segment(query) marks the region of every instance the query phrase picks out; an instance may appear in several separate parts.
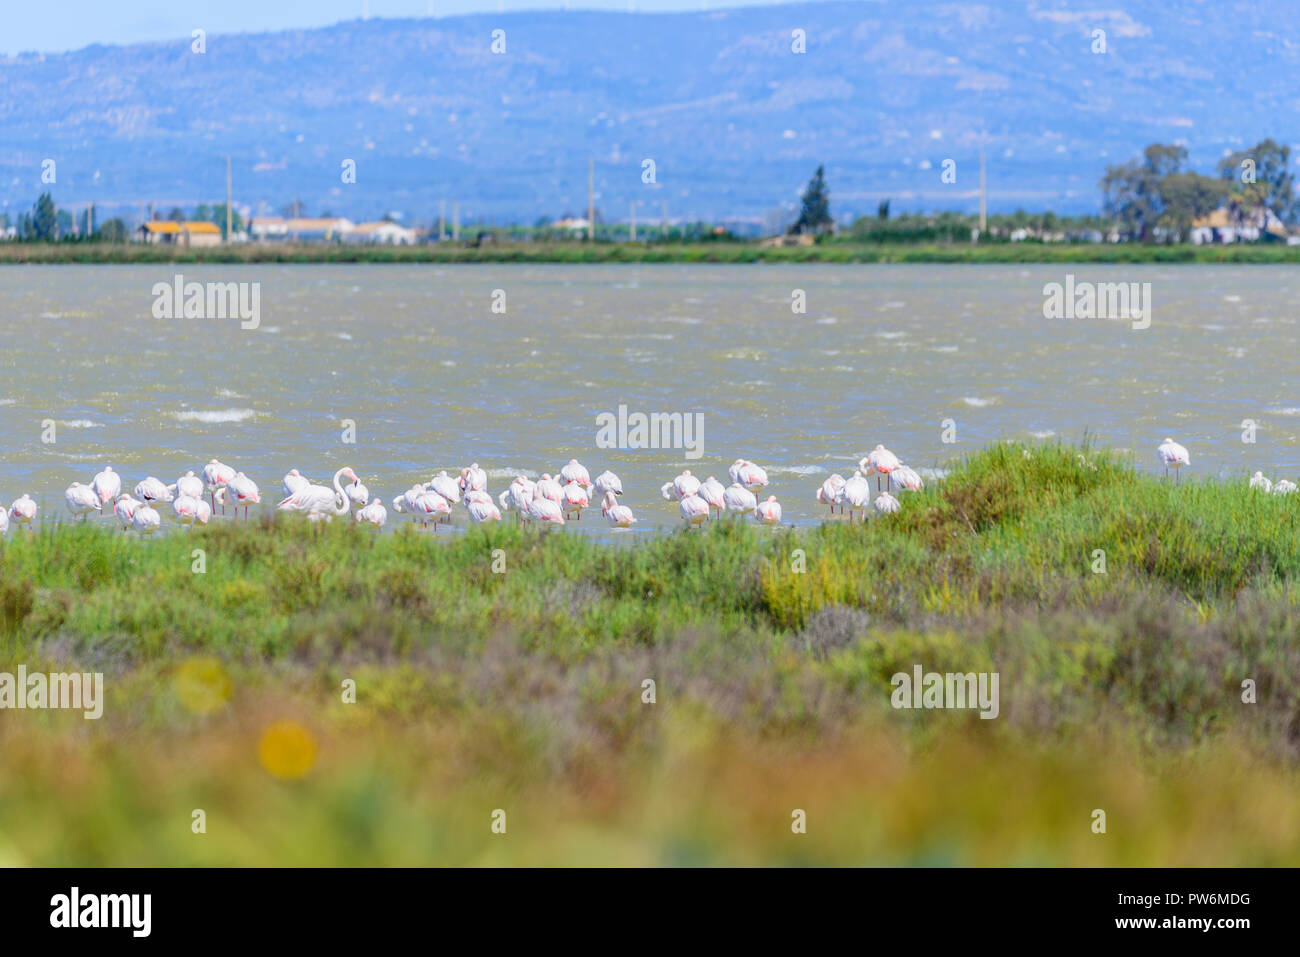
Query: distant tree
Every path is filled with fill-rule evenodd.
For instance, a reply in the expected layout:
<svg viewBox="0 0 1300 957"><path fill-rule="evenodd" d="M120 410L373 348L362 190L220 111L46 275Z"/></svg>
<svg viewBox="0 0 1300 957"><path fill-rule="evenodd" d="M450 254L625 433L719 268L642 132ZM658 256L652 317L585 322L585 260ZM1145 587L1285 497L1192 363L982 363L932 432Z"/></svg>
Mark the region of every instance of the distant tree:
<svg viewBox="0 0 1300 957"><path fill-rule="evenodd" d="M226 234L226 204L219 204L211 208L212 220L205 220L217 224L222 232L223 239L229 240ZM243 228L242 218L237 210L232 210L231 223L234 232L241 232Z"/></svg>
<svg viewBox="0 0 1300 957"><path fill-rule="evenodd" d="M280 215L287 218L301 218L304 214L304 205L300 199L295 198L292 202L281 208Z"/></svg>
<svg viewBox="0 0 1300 957"><path fill-rule="evenodd" d="M39 198L29 219L29 230L31 239L49 242L56 241L59 237L58 211L49 193L42 193Z"/></svg>
<svg viewBox="0 0 1300 957"><path fill-rule="evenodd" d="M199 222L214 222L214 211L207 203L201 203L196 208L194 217L194 221Z"/></svg>
<svg viewBox="0 0 1300 957"><path fill-rule="evenodd" d="M801 209L799 217L791 228L791 233L819 233L829 229L834 225L830 210L830 198L824 175L824 167L819 165L813 177L809 182L801 198Z"/></svg>
<svg viewBox="0 0 1300 957"><path fill-rule="evenodd" d="M1194 221L1210 214L1221 205L1228 191L1228 185L1220 180L1191 171L1175 173L1167 176L1159 183L1163 209L1159 222L1183 241L1189 241Z"/></svg>
<svg viewBox="0 0 1300 957"><path fill-rule="evenodd" d="M1182 167L1187 158L1187 149L1179 145L1152 144L1145 149L1142 162L1131 161L1122 165L1109 167L1100 183L1103 193L1103 207L1127 235L1144 241L1153 238L1152 231L1165 213L1166 199L1162 186L1169 178L1182 174Z"/></svg>
<svg viewBox="0 0 1300 957"><path fill-rule="evenodd" d="M56 213L57 226L58 226L57 232L58 238L71 237L76 230L76 225L72 214L69 210L58 209Z"/></svg>
<svg viewBox="0 0 1300 957"><path fill-rule="evenodd" d="M1243 209L1252 204L1256 207L1267 207L1281 220L1291 222L1296 218L1298 205L1294 192L1294 177L1290 169L1290 147L1279 145L1269 137L1248 150L1231 154L1219 161L1218 170L1222 179L1233 183L1232 189L1235 199L1231 204Z"/></svg>
<svg viewBox="0 0 1300 957"><path fill-rule="evenodd" d="M886 198L878 203L877 214L877 219L881 221L888 221L890 217L890 199Z"/></svg>
<svg viewBox="0 0 1300 957"><path fill-rule="evenodd" d="M187 217L183 210L175 206L166 216L167 221L178 223L183 223L187 221ZM201 212L196 215L196 219L201 221L203 217ZM206 207L200 207L201 210Z"/></svg>
<svg viewBox="0 0 1300 957"><path fill-rule="evenodd" d="M543 229L548 228L552 225L552 221L550 217L545 215L541 215L535 221L534 228L539 229Z"/></svg>
<svg viewBox="0 0 1300 957"><path fill-rule="evenodd" d="M8 212L0 212L0 230L6 230L11 226L11 222Z"/></svg>
<svg viewBox="0 0 1300 957"><path fill-rule="evenodd" d="M100 225L99 229L96 235L101 241L115 243L125 243L128 238L128 228L121 218L114 218Z"/></svg>

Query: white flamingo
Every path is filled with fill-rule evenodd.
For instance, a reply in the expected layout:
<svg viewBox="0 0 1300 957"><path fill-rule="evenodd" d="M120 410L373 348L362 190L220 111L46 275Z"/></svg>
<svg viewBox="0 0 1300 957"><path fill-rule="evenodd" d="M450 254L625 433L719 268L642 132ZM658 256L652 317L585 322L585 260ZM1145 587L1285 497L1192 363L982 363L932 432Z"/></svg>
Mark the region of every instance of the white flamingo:
<svg viewBox="0 0 1300 957"><path fill-rule="evenodd" d="M298 469L293 468L283 477L282 484L283 492L286 497L291 496L297 492L311 484L310 480L301 474Z"/></svg>
<svg viewBox="0 0 1300 957"><path fill-rule="evenodd" d="M469 467L461 470L460 487L462 492L471 491L486 491L487 476L484 470L475 462Z"/></svg>
<svg viewBox="0 0 1300 957"><path fill-rule="evenodd" d="M20 525L27 525L30 529L38 510L37 504L29 494L25 493L12 503L8 514L12 520Z"/></svg>
<svg viewBox="0 0 1300 957"><path fill-rule="evenodd" d="M131 527L134 511L143 504L125 493L119 496L113 507L113 513L117 520L122 523L124 529Z"/></svg>
<svg viewBox="0 0 1300 957"><path fill-rule="evenodd" d="M514 511L521 522L527 517L528 508L535 495L535 484L524 476L517 476L508 488L502 492L499 501L502 508Z"/></svg>
<svg viewBox="0 0 1300 957"><path fill-rule="evenodd" d="M725 498L725 488L714 476L708 476L701 485L697 494L709 504L711 509L710 517L712 517L712 510L716 510L720 517L726 507Z"/></svg>
<svg viewBox="0 0 1300 957"><path fill-rule="evenodd" d="M872 504L877 513L884 514L894 513L899 511L901 507L900 502L888 492L882 492L874 501Z"/></svg>
<svg viewBox="0 0 1300 957"><path fill-rule="evenodd" d="M393 509L398 513L410 513L413 522L421 521L416 504L426 490L423 485L416 484L400 496L393 500Z"/></svg>
<svg viewBox="0 0 1300 957"><path fill-rule="evenodd" d="M852 522L855 511L861 510L865 519L865 509L870 502L871 496L870 483L861 471L855 471L854 475L847 480L842 489L842 504L848 507L850 520Z"/></svg>
<svg viewBox="0 0 1300 957"><path fill-rule="evenodd" d="M204 491L204 484L191 469L183 476L179 477L174 485L167 488L179 496L188 496L194 498L202 498Z"/></svg>
<svg viewBox="0 0 1300 957"><path fill-rule="evenodd" d="M748 513L753 511L757 504L756 496L741 484L737 482L727 488L724 493L724 502L728 512L739 513Z"/></svg>
<svg viewBox="0 0 1300 957"><path fill-rule="evenodd" d="M617 528L628 528L637 521L630 507L618 503L617 494L613 489L609 489L605 494L602 507L602 512L611 526Z"/></svg>
<svg viewBox="0 0 1300 957"><path fill-rule="evenodd" d="M1288 495L1294 493L1297 489L1297 484L1285 479L1280 479L1273 487L1273 494L1282 495Z"/></svg>
<svg viewBox="0 0 1300 957"><path fill-rule="evenodd" d="M548 474L543 474L536 484L534 496L544 498L554 502L558 505L562 503L564 497L563 486Z"/></svg>
<svg viewBox="0 0 1300 957"><path fill-rule="evenodd" d="M8 530L10 522L9 514L7 509L0 508L0 534L2 534Z"/></svg>
<svg viewBox="0 0 1300 957"><path fill-rule="evenodd" d="M449 518L451 509L450 503L439 493L425 486L421 492L414 500L411 511L414 516L418 516L426 529L431 518L436 532L439 523Z"/></svg>
<svg viewBox="0 0 1300 957"><path fill-rule="evenodd" d="M225 487L225 499L236 507L236 516L238 507L243 506L246 520L248 518L249 508L252 504L260 504L260 490L254 481L241 472L237 473L229 479Z"/></svg>
<svg viewBox="0 0 1300 957"><path fill-rule="evenodd" d="M1256 471L1250 480L1249 485L1250 489L1257 489L1267 493L1271 492L1273 487L1273 483L1259 471Z"/></svg>
<svg viewBox="0 0 1300 957"><path fill-rule="evenodd" d="M470 488L465 491L463 497L463 501L467 509L471 504L478 503L494 504L492 496L484 490Z"/></svg>
<svg viewBox="0 0 1300 957"><path fill-rule="evenodd" d="M565 521L560 505L553 500L540 496L532 498L527 508L529 520L547 524L565 525Z"/></svg>
<svg viewBox="0 0 1300 957"><path fill-rule="evenodd" d="M566 517L570 517L570 512L575 520L580 520L582 509L588 507L590 500L586 488L575 480L570 482L563 487L563 506L566 513Z"/></svg>
<svg viewBox="0 0 1300 957"><path fill-rule="evenodd" d="M694 492L682 497L679 504L679 511L688 528L702 523L707 520L710 514L710 507L707 501Z"/></svg>
<svg viewBox="0 0 1300 957"><path fill-rule="evenodd" d="M157 510L148 505L143 503L133 510L132 519L132 524L141 535L150 535L159 528L161 523L161 517Z"/></svg>
<svg viewBox="0 0 1300 957"><path fill-rule="evenodd" d="M768 484L768 478L765 470L748 460L738 459L729 467L729 475L733 483L739 483L754 493Z"/></svg>
<svg viewBox="0 0 1300 957"><path fill-rule="evenodd" d="M366 505L370 498L370 494L367 486L358 481L346 485L345 490L350 502L351 506L358 509Z"/></svg>
<svg viewBox="0 0 1300 957"><path fill-rule="evenodd" d="M835 513L836 506L842 504L841 499L846 481L839 473L834 473L827 478L819 489L816 496L818 503L829 505L831 514Z"/></svg>
<svg viewBox="0 0 1300 957"><path fill-rule="evenodd" d="M918 472L905 465L901 465L891 473L892 482L903 491L919 491L925 486Z"/></svg>
<svg viewBox="0 0 1300 957"><path fill-rule="evenodd" d="M593 484L589 476L588 470L575 459L570 459L568 463L560 469L559 475L565 484L573 482L585 488L590 488Z"/></svg>
<svg viewBox="0 0 1300 957"><path fill-rule="evenodd" d="M1167 436L1164 441L1157 449L1158 458L1165 470L1165 477L1168 478L1170 468L1174 470L1176 482L1179 474L1178 470L1182 467L1190 464L1190 457L1187 449Z"/></svg>
<svg viewBox="0 0 1300 957"><path fill-rule="evenodd" d="M467 510L471 521L477 524L489 522L499 522L502 516L500 511L488 495L486 501L477 497L472 501L467 501Z"/></svg>
<svg viewBox="0 0 1300 957"><path fill-rule="evenodd" d="M860 463L860 467L864 474L868 476L875 474L877 478L877 490L880 491L880 475L885 475L888 484L892 472L901 467L901 462L896 455L879 443Z"/></svg>
<svg viewBox="0 0 1300 957"><path fill-rule="evenodd" d="M753 513L756 520L763 524L774 525L781 523L782 511L780 504L774 495L768 497L766 501L757 504Z"/></svg>
<svg viewBox="0 0 1300 957"><path fill-rule="evenodd" d="M440 495L451 504L455 504L460 501L461 491L458 481L449 477L447 472L443 470L428 483L429 487Z"/></svg>
<svg viewBox="0 0 1300 957"><path fill-rule="evenodd" d="M159 479L153 476L149 476L136 485L134 495L147 504L172 502L174 496L171 490Z"/></svg>
<svg viewBox="0 0 1300 957"><path fill-rule="evenodd" d="M314 521L327 520L333 517L350 513L350 503L340 483L341 477L356 482L358 478L352 468L345 466L337 471L333 478L333 489L319 485L311 484L287 497L276 506L279 511L289 511L305 514Z"/></svg>
<svg viewBox="0 0 1300 957"><path fill-rule="evenodd" d="M100 500L101 507L116 499L121 493L121 480L119 475L115 473L111 466L107 466L94 476L90 486Z"/></svg>
<svg viewBox="0 0 1300 957"><path fill-rule="evenodd" d="M359 522L366 523L376 528L382 528L387 521L387 510L384 506L381 498L376 497L357 511L354 519Z"/></svg>
<svg viewBox="0 0 1300 957"><path fill-rule="evenodd" d="M621 479L613 471L606 470L598 475L594 481L593 491L595 496L603 501L608 493L612 492L616 495L623 495L623 490Z"/></svg>
<svg viewBox="0 0 1300 957"><path fill-rule="evenodd" d="M91 511L102 511L102 504L98 496L92 487L75 482L65 490L65 501L70 512L75 516L79 516L84 520Z"/></svg>
<svg viewBox="0 0 1300 957"><path fill-rule="evenodd" d="M180 495L173 500L172 505L173 510L180 524L187 527L192 526L197 518L198 507L200 500L187 495Z"/></svg>
<svg viewBox="0 0 1300 957"><path fill-rule="evenodd" d="M203 469L204 477L213 507L216 508L216 491L225 485L235 476L236 472L234 468L223 464L214 458Z"/></svg>
<svg viewBox="0 0 1300 957"><path fill-rule="evenodd" d="M687 469L670 482L664 484L661 488L661 493L666 500L681 500L690 496L697 495L700 485L699 480Z"/></svg>
<svg viewBox="0 0 1300 957"><path fill-rule="evenodd" d="M210 520L212 516L212 509L208 503L200 497L196 499L197 505L195 512L195 520L197 524L206 525Z"/></svg>

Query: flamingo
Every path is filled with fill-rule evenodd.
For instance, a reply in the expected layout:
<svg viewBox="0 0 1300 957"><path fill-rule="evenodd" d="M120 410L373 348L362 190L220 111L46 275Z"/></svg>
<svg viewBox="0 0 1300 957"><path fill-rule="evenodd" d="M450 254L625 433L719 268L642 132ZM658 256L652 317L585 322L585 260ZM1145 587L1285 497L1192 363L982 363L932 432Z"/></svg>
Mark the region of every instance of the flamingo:
<svg viewBox="0 0 1300 957"><path fill-rule="evenodd" d="M765 502L759 503L755 508L753 513L756 520L763 524L774 525L781 523L782 511L780 504L774 495L770 495Z"/></svg>
<svg viewBox="0 0 1300 957"><path fill-rule="evenodd" d="M878 514L885 514L898 512L901 507L901 503L893 496L888 492L882 492L875 500L872 504Z"/></svg>
<svg viewBox="0 0 1300 957"><path fill-rule="evenodd" d="M179 522L184 526L192 526L197 517L199 499L186 495L180 495L173 500L172 505L173 510Z"/></svg>
<svg viewBox="0 0 1300 957"><path fill-rule="evenodd" d="M461 492L458 481L450 478L444 469L428 483L429 487L440 495L451 504L460 502Z"/></svg>
<svg viewBox="0 0 1300 957"><path fill-rule="evenodd" d="M585 487L576 480L572 480L563 487L564 506L567 518L570 511L575 519L580 521L582 508L588 507L590 500Z"/></svg>
<svg viewBox="0 0 1300 957"><path fill-rule="evenodd" d="M1157 455L1165 470L1165 477L1168 478L1170 468L1174 469L1176 482L1178 477L1178 470L1182 467L1190 464L1190 457L1187 449L1166 436L1163 443L1157 449Z"/></svg>
<svg viewBox="0 0 1300 957"><path fill-rule="evenodd" d="M848 505L850 521L852 521L855 511L861 509L865 520L865 509L871 500L870 483L860 470L854 472L853 476L846 481L841 491L842 499L842 505Z"/></svg>
<svg viewBox="0 0 1300 957"><path fill-rule="evenodd" d="M229 479L225 487L226 497L235 507L237 516L237 509L241 504L245 510L245 517L247 521L250 504L260 504L260 491L257 485L242 472L238 472Z"/></svg>
<svg viewBox="0 0 1300 957"><path fill-rule="evenodd" d="M484 490L470 488L464 492L463 499L466 508L475 503L486 504L494 504L492 496Z"/></svg>
<svg viewBox="0 0 1300 957"><path fill-rule="evenodd" d="M834 514L836 505L842 505L842 495L846 480L839 473L834 473L826 480L819 489L816 496L818 503L829 505L831 514Z"/></svg>
<svg viewBox="0 0 1300 957"><path fill-rule="evenodd" d="M727 511L736 513L751 512L756 507L757 503L755 495L738 482L735 482L724 491L724 501Z"/></svg>
<svg viewBox="0 0 1300 957"><path fill-rule="evenodd" d="M102 503L92 487L75 482L65 490L65 501L70 512L75 516L80 516L83 522L90 511L102 511Z"/></svg>
<svg viewBox="0 0 1300 957"><path fill-rule="evenodd" d="M593 490L596 496L603 500L611 491L616 495L622 495L623 491L621 480L613 471L606 470L598 475L594 481Z"/></svg>
<svg viewBox="0 0 1300 957"><path fill-rule="evenodd" d="M157 478L153 476L149 476L138 484L134 490L134 494L140 499L147 504L171 502L174 497L171 490Z"/></svg>
<svg viewBox="0 0 1300 957"><path fill-rule="evenodd" d="M1250 489L1259 489L1266 493L1272 492L1273 483L1259 471L1256 471L1250 480L1249 485Z"/></svg>
<svg viewBox="0 0 1300 957"><path fill-rule="evenodd" d="M734 483L739 483L754 493L768 484L768 478L765 470L750 461L738 458L729 468L729 475Z"/></svg>
<svg viewBox="0 0 1300 957"><path fill-rule="evenodd" d="M562 503L564 496L562 485L548 474L543 474L536 484L535 496L550 500L558 504Z"/></svg>
<svg viewBox="0 0 1300 957"><path fill-rule="evenodd" d="M487 496L486 501L477 497L472 501L467 501L467 510L471 521L476 523L497 522L501 520L501 513L496 504L492 502L491 497Z"/></svg>
<svg viewBox="0 0 1300 957"><path fill-rule="evenodd" d="M418 516L423 525L427 528L429 519L432 517L435 533L439 522L449 517L450 513L450 503L440 493L423 486L414 501L411 509L413 516Z"/></svg>
<svg viewBox="0 0 1300 957"><path fill-rule="evenodd" d="M202 471L214 509L217 504L215 494L217 489L225 485L236 473L235 469L221 463L214 457Z"/></svg>
<svg viewBox="0 0 1300 957"><path fill-rule="evenodd" d="M204 493L204 482L196 477L194 472L190 470L183 476L179 477L173 486L168 486L169 490L174 491L176 495L182 495L200 499Z"/></svg>
<svg viewBox="0 0 1300 957"><path fill-rule="evenodd" d="M567 464L560 469L559 474L565 483L576 483L585 488L590 488L593 484L589 476L588 470L575 459L571 458Z"/></svg>
<svg viewBox="0 0 1300 957"><path fill-rule="evenodd" d="M367 504L370 497L368 487L357 481L346 486L345 490L350 502L351 506L358 509Z"/></svg>
<svg viewBox="0 0 1300 957"><path fill-rule="evenodd" d="M10 522L8 510L0 508L0 534L2 534L8 530Z"/></svg>
<svg viewBox="0 0 1300 957"><path fill-rule="evenodd" d="M313 521L327 520L333 516L347 514L350 510L349 501L340 483L340 479L345 477L356 483L357 477L352 468L344 466L335 473L333 479L333 490L324 486L311 484L281 501L276 508L281 511L291 511L305 514Z"/></svg>
<svg viewBox="0 0 1300 957"><path fill-rule="evenodd" d="M94 476L90 486L100 500L101 507L107 504L121 494L121 480L119 475L115 473L111 466L106 466L103 470Z"/></svg>
<svg viewBox="0 0 1300 957"><path fill-rule="evenodd" d="M161 523L161 518L158 512L149 505L143 503L133 510L132 523L137 531L142 535L151 534L159 528Z"/></svg>
<svg viewBox="0 0 1300 957"><path fill-rule="evenodd" d="M666 500L680 500L698 493L700 486L699 480L692 475L688 468L670 482L661 487L661 492Z"/></svg>
<svg viewBox="0 0 1300 957"><path fill-rule="evenodd" d="M707 501L694 492L682 497L679 504L679 511L688 528L700 524L708 519L710 512L710 507Z"/></svg>
<svg viewBox="0 0 1300 957"><path fill-rule="evenodd" d="M200 497L196 499L197 505L195 512L195 520L198 524L205 525L209 522L212 516L212 507Z"/></svg>
<svg viewBox="0 0 1300 957"><path fill-rule="evenodd" d="M283 477L282 484L285 497L291 496L302 489L310 485L310 480L301 474L298 469L293 468Z"/></svg>
<svg viewBox="0 0 1300 957"><path fill-rule="evenodd" d="M27 494L25 493L13 502L9 511L9 516L14 522L31 527L38 510L37 503Z"/></svg>
<svg viewBox="0 0 1300 957"><path fill-rule="evenodd" d="M901 466L901 462L896 455L879 443L860 463L860 467L864 474L868 476L875 474L877 478L877 490L880 491L880 475L885 475L888 483L890 474Z"/></svg>
<svg viewBox="0 0 1300 957"><path fill-rule="evenodd" d="M355 515L355 521L366 523L376 528L382 528L387 519L387 511L382 502L381 498L376 497L357 511Z"/></svg>
<svg viewBox="0 0 1300 957"><path fill-rule="evenodd" d="M426 490L423 485L415 484L409 490L393 500L394 510L399 513L410 513L413 522L420 521L416 503Z"/></svg>
<svg viewBox="0 0 1300 957"><path fill-rule="evenodd" d="M637 521L630 507L618 504L617 493L611 488L605 493L602 507L602 511L611 526L617 528L628 528ZM596 483L600 482L599 476Z"/></svg>
<svg viewBox="0 0 1300 957"><path fill-rule="evenodd" d="M1273 493L1279 495L1288 495L1294 493L1297 489L1297 484L1285 479L1281 479L1273 487Z"/></svg>
<svg viewBox="0 0 1300 957"><path fill-rule="evenodd" d="M546 523L564 525L565 521L562 511L558 503L548 498L537 496L532 499L527 507L527 513L530 520Z"/></svg>
<svg viewBox="0 0 1300 957"><path fill-rule="evenodd" d="M502 509L515 510L520 522L524 520L529 506L535 495L535 484L522 475L516 477L512 483L501 495L499 499Z"/></svg>
<svg viewBox="0 0 1300 957"><path fill-rule="evenodd" d="M124 530L131 526L134 513L143 503L134 499L128 494L123 494L118 497L113 509L113 514L123 525Z"/></svg>
<svg viewBox="0 0 1300 957"><path fill-rule="evenodd" d="M462 493L471 490L486 491L487 478L486 474L475 461L470 467L461 470L460 487Z"/></svg>
<svg viewBox="0 0 1300 957"><path fill-rule="evenodd" d="M710 505L711 510L716 509L719 517L725 509L725 488L715 477L709 476L701 485L697 494Z"/></svg>
<svg viewBox="0 0 1300 957"><path fill-rule="evenodd" d="M893 482L899 486L901 491L919 491L924 487L922 479L916 471L905 465L901 465L890 474Z"/></svg>

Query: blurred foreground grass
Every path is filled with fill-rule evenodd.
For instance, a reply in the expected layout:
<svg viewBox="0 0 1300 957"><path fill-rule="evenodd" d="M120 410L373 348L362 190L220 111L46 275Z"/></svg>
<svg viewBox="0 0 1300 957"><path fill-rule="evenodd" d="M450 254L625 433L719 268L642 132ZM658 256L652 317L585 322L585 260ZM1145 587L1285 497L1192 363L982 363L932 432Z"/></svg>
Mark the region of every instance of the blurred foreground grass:
<svg viewBox="0 0 1300 957"><path fill-rule="evenodd" d="M0 864L856 864L1297 865L1300 854L1300 497L1263 496L1240 483L1167 485L1096 449L1006 444L971 457L941 487L905 497L903 512L851 527L838 520L801 534L732 523L621 546L501 525L450 537L275 522L221 525L143 543L99 528L61 527L8 535L0 546L0 671L104 671L108 701L100 721L58 711L0 711ZM893 710L889 676L919 664L927 671L999 672L1001 712ZM807 834L791 833L792 810L807 812ZM191 833L192 810L206 812L207 834ZM493 810L506 811L506 834L490 832ZM1092 833L1093 810L1106 811L1107 834ZM205 549L206 573L192 573L193 548ZM655 680L656 703L642 703L644 679ZM504 550L505 574L492 573L493 549ZM1244 680L1255 682L1257 703L1242 703ZM356 704L341 700L346 679L356 682Z"/></svg>

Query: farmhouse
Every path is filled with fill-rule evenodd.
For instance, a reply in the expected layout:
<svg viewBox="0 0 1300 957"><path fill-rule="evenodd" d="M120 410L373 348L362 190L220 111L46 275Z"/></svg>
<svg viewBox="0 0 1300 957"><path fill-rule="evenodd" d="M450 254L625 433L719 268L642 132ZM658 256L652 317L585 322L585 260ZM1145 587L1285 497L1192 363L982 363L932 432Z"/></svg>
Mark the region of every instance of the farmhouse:
<svg viewBox="0 0 1300 957"><path fill-rule="evenodd" d="M417 239L416 231L389 221L360 223L342 236L344 241L350 243L405 245L413 245Z"/></svg>
<svg viewBox="0 0 1300 957"><path fill-rule="evenodd" d="M1218 208L1208 215L1194 220L1192 225L1191 240L1194 244L1206 244L1242 242L1253 242L1263 240L1287 241L1286 227L1269 208L1263 208L1246 213L1235 221L1227 208Z"/></svg>
<svg viewBox="0 0 1300 957"><path fill-rule="evenodd" d="M136 232L138 241L150 244L170 244L200 247L221 245L222 240L221 231L215 224L207 222L191 222L151 221L140 226Z"/></svg>

